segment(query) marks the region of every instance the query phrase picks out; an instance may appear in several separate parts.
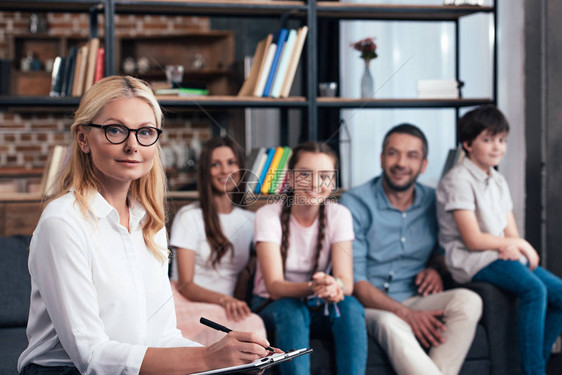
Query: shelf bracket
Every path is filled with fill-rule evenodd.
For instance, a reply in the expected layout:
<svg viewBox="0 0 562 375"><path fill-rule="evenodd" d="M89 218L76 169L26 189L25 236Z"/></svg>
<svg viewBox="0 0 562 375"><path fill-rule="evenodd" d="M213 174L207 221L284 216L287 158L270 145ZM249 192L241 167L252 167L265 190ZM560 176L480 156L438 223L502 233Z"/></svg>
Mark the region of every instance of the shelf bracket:
<svg viewBox="0 0 562 375"><path fill-rule="evenodd" d="M99 37L98 36L98 17L97 6L92 6L91 8L90 6L89 17L89 24L90 30L89 35L90 33L90 39Z"/></svg>

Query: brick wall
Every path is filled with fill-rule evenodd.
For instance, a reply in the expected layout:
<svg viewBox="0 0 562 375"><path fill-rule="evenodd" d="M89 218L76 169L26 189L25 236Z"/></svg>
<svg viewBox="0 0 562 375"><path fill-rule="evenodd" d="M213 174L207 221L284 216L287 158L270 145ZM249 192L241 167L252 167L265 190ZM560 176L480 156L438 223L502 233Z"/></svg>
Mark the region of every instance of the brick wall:
<svg viewBox="0 0 562 375"><path fill-rule="evenodd" d="M24 108L5 111L0 110L0 184L11 183L1 178L1 170L7 168L44 168L49 151L55 144L68 144L70 140L68 129L72 121L72 113L50 112L45 109ZM209 18L178 16L116 15L115 20L115 36L125 36L169 34L179 34L194 30L209 30ZM174 146L180 143L188 144L194 136L203 140L210 136L209 124L206 120L188 115L174 115L167 118L165 123L166 129L161 139L161 144L164 148ZM89 32L89 16L85 14L49 13L46 17L48 34L60 36L76 36L87 37ZM19 35L27 35L30 13L14 12L0 12L0 58L9 58L8 39L10 34ZM98 16L99 36L103 38L103 15ZM13 184L15 189L27 184ZM185 181L187 177L179 175L179 179ZM9 187L4 191L10 191Z"/></svg>

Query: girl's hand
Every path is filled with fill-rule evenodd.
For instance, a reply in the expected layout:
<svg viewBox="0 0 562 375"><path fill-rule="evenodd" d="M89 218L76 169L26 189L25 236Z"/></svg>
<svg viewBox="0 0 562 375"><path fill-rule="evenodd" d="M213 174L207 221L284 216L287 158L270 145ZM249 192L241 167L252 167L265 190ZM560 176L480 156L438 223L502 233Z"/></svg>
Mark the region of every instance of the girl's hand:
<svg viewBox="0 0 562 375"><path fill-rule="evenodd" d="M246 302L237 299L233 297L227 296L223 296L220 301L220 305L224 308L228 319L236 322L242 320L251 314L251 311L249 307Z"/></svg>
<svg viewBox="0 0 562 375"><path fill-rule="evenodd" d="M266 339L254 333L232 331L219 341L207 347L206 348L206 360L210 366L209 368L226 367L240 365L251 362L259 358L266 356L271 353L264 348L271 346Z"/></svg>
<svg viewBox="0 0 562 375"><path fill-rule="evenodd" d="M312 282L312 289L315 295L320 298L326 302L331 303L338 302L344 299L343 291L340 287L335 278L322 272L318 272L313 275Z"/></svg>

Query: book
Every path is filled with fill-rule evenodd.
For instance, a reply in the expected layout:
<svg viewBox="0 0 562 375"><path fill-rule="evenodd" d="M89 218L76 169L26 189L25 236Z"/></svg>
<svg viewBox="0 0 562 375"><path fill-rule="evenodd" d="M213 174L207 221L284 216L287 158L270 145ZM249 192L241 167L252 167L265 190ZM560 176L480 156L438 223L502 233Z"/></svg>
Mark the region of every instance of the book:
<svg viewBox="0 0 562 375"><path fill-rule="evenodd" d="M292 55L287 71L283 85L281 89L280 96L284 98L289 96L290 90L292 86L300 58L306 39L308 31L308 26L304 26L299 29L297 33L297 37Z"/></svg>
<svg viewBox="0 0 562 375"><path fill-rule="evenodd" d="M253 94L260 97L263 95L264 89L268 76L269 71L277 48L277 44L271 39L271 41L268 45L264 60L260 69L260 73L259 73L255 89ZM268 37L268 39L272 38L271 33Z"/></svg>
<svg viewBox="0 0 562 375"><path fill-rule="evenodd" d="M268 170L263 181L261 192L263 194L268 194L271 185L275 177L279 163L280 162L284 152L284 147L275 147L275 152L271 162Z"/></svg>
<svg viewBox="0 0 562 375"><path fill-rule="evenodd" d="M71 96L72 92L72 88L74 75L75 62L77 53L77 47L72 45L69 49L66 59L65 69L64 71L61 92L61 96Z"/></svg>
<svg viewBox="0 0 562 375"><path fill-rule="evenodd" d="M265 179L276 150L275 148L269 148L267 151L267 156L263 166L259 175L259 178L255 188L254 191L255 194L260 194L263 183Z"/></svg>
<svg viewBox="0 0 562 375"><path fill-rule="evenodd" d="M260 176L264 166L267 159L267 148L263 148L263 152L262 152L257 156L251 171L248 185L248 191L255 191Z"/></svg>
<svg viewBox="0 0 562 375"><path fill-rule="evenodd" d="M88 43L88 51L87 62L86 75L83 92L85 92L92 86L94 82L95 68L98 51L100 44L100 39L96 37L90 39Z"/></svg>
<svg viewBox="0 0 562 375"><path fill-rule="evenodd" d="M155 95L167 95L188 96L204 96L209 94L209 91L207 89L191 88L167 88L165 89L158 89L154 91Z"/></svg>
<svg viewBox="0 0 562 375"><path fill-rule="evenodd" d="M270 96L275 98L279 98L282 86L284 82L295 45L297 34L297 30L292 29L289 32L285 46L282 53L278 67L278 70L275 76L270 94Z"/></svg>
<svg viewBox="0 0 562 375"><path fill-rule="evenodd" d="M72 96L79 96L83 95L85 78L87 59L88 51L88 45L84 45L78 49L77 53L73 83Z"/></svg>
<svg viewBox="0 0 562 375"><path fill-rule="evenodd" d="M238 91L238 96L248 96L252 95L254 90L257 83L260 68L265 57L266 47L267 38L262 40L257 44L255 52L253 57L251 66L250 71L248 76L245 80L239 92Z"/></svg>
<svg viewBox="0 0 562 375"><path fill-rule="evenodd" d="M57 97L61 96L63 76L65 69L66 57L57 56L53 63L53 68L51 76L51 90L49 96L53 97Z"/></svg>
<svg viewBox="0 0 562 375"><path fill-rule="evenodd" d="M269 194L279 193L282 184L286 177L288 166L288 161L292 153L292 148L285 146L283 154L276 171L275 176L272 182L269 190Z"/></svg>
<svg viewBox="0 0 562 375"><path fill-rule="evenodd" d="M237 373L252 373L258 370L263 370L281 363L311 352L313 351L313 349L301 348L303 349L293 350L283 353L275 353L269 356L257 359L254 361L247 364L211 370L192 374L193 375L219 375Z"/></svg>
<svg viewBox="0 0 562 375"><path fill-rule="evenodd" d="M277 39L277 46L275 54L273 58L271 66L264 89L263 96L265 97L269 97L273 82L276 75L280 57L284 48L284 45L287 39L288 33L288 29L283 28L279 31L279 35Z"/></svg>
<svg viewBox="0 0 562 375"><path fill-rule="evenodd" d="M44 197L52 196L55 192L56 188L56 184L58 181L65 161L67 148L66 146L58 145L54 145L49 152L48 158L42 178L41 183L41 192Z"/></svg>
<svg viewBox="0 0 562 375"><path fill-rule="evenodd" d="M252 149L249 156L246 159L246 164L245 162L247 173L245 177L246 182L248 191L253 191L253 188L258 179L258 173L255 172L259 165L261 161L262 156L266 153L266 147L258 147Z"/></svg>
<svg viewBox="0 0 562 375"><path fill-rule="evenodd" d="M94 84L104 77L104 69L105 61L104 63L105 53L105 49L101 47L99 49L98 47L98 52L96 62L95 72L94 79Z"/></svg>
<svg viewBox="0 0 562 375"><path fill-rule="evenodd" d="M0 59L0 95L9 95L10 91L10 86L11 68L12 62L8 59Z"/></svg>
<svg viewBox="0 0 562 375"><path fill-rule="evenodd" d="M455 99L459 98L460 94L459 87L459 82L454 79L438 79L436 80L418 80L416 84L416 89L418 94L418 98L423 99L439 99L446 98Z"/></svg>

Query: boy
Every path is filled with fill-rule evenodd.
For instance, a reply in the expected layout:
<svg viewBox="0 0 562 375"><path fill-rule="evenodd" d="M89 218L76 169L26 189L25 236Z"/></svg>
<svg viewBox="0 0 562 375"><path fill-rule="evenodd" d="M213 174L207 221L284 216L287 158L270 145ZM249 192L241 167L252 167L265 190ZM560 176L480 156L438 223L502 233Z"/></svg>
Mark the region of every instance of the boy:
<svg viewBox="0 0 562 375"><path fill-rule="evenodd" d="M459 122L459 138L467 157L444 176L437 189L437 211L440 229L439 240L446 252L445 261L456 282L481 281L489 282L520 297L518 332L522 374L545 374L545 366L555 340L562 330L562 280L539 266L539 256L533 247L519 235L512 211L512 203L508 186L503 176L494 169L506 153L509 126L504 116L496 107L490 105L480 107L466 114Z"/></svg>

